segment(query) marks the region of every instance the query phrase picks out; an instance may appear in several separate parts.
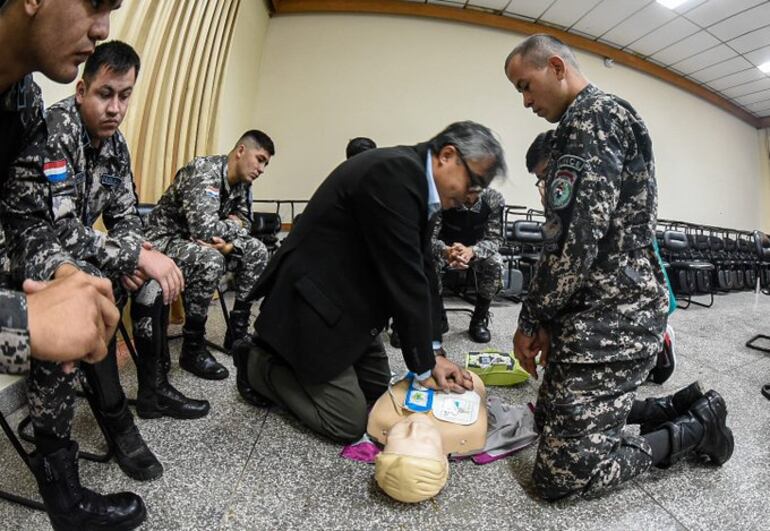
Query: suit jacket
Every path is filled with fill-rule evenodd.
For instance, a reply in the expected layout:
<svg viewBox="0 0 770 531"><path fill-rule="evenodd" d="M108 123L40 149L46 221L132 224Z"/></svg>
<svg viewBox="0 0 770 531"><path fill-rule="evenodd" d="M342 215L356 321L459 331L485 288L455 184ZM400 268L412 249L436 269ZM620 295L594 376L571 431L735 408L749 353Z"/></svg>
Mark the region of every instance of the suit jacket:
<svg viewBox="0 0 770 531"><path fill-rule="evenodd" d="M434 368L435 360L432 348L433 324L440 308L435 288L435 273L432 263L427 203L428 189L425 169L428 146L422 144L366 151L344 162L329 175L311 198L300 219L271 260L251 294L251 300L265 297L255 324L256 335L293 367L300 379L308 383L326 382L355 362L384 327L389 317L393 317L400 336L405 362L410 370L420 373Z"/></svg>

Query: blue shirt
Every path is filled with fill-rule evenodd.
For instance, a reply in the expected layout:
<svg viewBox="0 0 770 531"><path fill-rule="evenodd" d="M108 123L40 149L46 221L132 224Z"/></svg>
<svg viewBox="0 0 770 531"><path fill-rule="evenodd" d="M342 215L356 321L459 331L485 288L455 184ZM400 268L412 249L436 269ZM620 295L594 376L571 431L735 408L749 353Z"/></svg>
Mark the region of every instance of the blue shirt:
<svg viewBox="0 0 770 531"><path fill-rule="evenodd" d="M441 210L441 203L437 188L434 179L432 168L432 154L430 150L428 150L426 161L426 171L425 169L428 187L428 198L427 202L428 220ZM429 370L415 376L418 381L423 381L431 376L433 370ZM434 351L441 348L441 341L433 341L432 346Z"/></svg>

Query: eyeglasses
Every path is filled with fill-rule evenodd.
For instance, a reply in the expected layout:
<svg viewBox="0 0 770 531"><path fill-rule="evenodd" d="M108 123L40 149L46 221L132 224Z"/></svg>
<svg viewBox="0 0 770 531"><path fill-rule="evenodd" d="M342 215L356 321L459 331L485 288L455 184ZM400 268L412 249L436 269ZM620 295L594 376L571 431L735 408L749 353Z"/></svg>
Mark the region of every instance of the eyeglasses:
<svg viewBox="0 0 770 531"><path fill-rule="evenodd" d="M543 178L538 178L536 182L535 181L535 185L542 193L545 189L545 179Z"/></svg>
<svg viewBox="0 0 770 531"><path fill-rule="evenodd" d="M460 150L455 146L459 159L461 160L469 176L471 186L469 188L468 192L479 192L483 189L484 185L484 177L476 173L472 170L463 156Z"/></svg>

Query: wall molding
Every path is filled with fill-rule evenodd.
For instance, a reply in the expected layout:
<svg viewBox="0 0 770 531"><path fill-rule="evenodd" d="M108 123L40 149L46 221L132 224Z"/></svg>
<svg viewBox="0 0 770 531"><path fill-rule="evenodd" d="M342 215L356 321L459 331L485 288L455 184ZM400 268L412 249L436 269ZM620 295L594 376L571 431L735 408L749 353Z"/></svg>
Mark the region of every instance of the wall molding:
<svg viewBox="0 0 770 531"><path fill-rule="evenodd" d="M473 9L464 9L432 4L421 4L396 0L271 0L277 16L314 13L351 13L397 15L427 18L458 22L525 34L546 33L552 34L571 46L614 61L662 80L702 99L740 119L746 123L758 129L770 127L770 117L759 118L723 97L667 69L635 55L589 39L545 25L528 22L514 18Z"/></svg>

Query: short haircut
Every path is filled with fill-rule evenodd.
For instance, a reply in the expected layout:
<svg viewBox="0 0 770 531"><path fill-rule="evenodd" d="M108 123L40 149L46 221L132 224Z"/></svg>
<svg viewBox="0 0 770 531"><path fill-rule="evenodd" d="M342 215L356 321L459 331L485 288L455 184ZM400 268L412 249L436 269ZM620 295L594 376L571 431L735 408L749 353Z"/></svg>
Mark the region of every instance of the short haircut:
<svg viewBox="0 0 770 531"><path fill-rule="evenodd" d="M136 76L138 78L140 67L140 58L134 49L129 45L121 41L113 40L96 46L94 53L89 56L85 63L82 76L83 80L89 83L103 66L112 71L118 74L124 74L128 72L133 68Z"/></svg>
<svg viewBox="0 0 770 531"><path fill-rule="evenodd" d="M506 73L511 60L516 56L520 56L531 64L538 68L542 68L546 66L548 60L551 56L556 55L560 57L574 68L579 71L580 69L575 56L570 47L557 38L547 34L536 34L527 38L513 49L506 59L505 64Z"/></svg>
<svg viewBox="0 0 770 531"><path fill-rule="evenodd" d="M350 140L346 148L346 158L350 158L358 154L368 150L377 148L376 143L372 139L365 137L357 137Z"/></svg>
<svg viewBox="0 0 770 531"><path fill-rule="evenodd" d="M250 142L255 145L256 148L261 148L268 152L271 156L275 156L275 147L272 139L265 133L259 130L253 129L243 133L236 144L236 147L245 142Z"/></svg>
<svg viewBox="0 0 770 531"><path fill-rule="evenodd" d="M507 168L502 147L492 131L486 127L473 121L463 121L451 124L440 133L429 141L429 146L433 153L437 154L443 148L448 145L454 146L465 161L473 161L486 162L491 159L492 164L487 172L482 176L482 182L472 182L471 185L487 188L498 175L505 176Z"/></svg>
<svg viewBox="0 0 770 531"><path fill-rule="evenodd" d="M526 163L527 171L532 173L537 165L542 161L550 157L551 149L551 145L554 135L554 130L548 130L537 135L526 153Z"/></svg>

